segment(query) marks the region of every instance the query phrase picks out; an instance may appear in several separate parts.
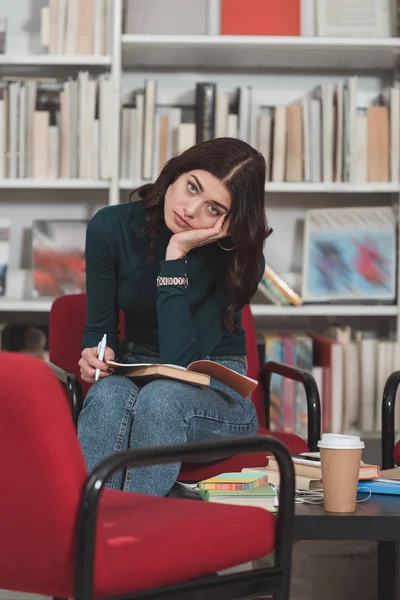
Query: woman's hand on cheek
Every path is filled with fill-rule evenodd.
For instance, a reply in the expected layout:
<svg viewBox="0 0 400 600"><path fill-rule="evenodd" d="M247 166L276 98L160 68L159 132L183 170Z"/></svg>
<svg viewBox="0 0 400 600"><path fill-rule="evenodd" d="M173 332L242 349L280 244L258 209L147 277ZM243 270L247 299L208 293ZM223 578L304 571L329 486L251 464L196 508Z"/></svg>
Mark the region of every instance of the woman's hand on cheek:
<svg viewBox="0 0 400 600"><path fill-rule="evenodd" d="M230 218L223 214L215 223L213 227L209 228L188 230L174 234L171 238L166 253L166 260L172 260L181 258L194 248L206 245L214 242L229 235Z"/></svg>

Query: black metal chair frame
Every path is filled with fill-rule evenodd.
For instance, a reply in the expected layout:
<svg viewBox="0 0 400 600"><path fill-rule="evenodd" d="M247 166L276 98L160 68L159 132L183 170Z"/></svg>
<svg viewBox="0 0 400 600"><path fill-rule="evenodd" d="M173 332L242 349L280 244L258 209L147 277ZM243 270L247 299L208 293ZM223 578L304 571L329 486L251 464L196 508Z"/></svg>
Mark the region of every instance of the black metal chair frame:
<svg viewBox="0 0 400 600"><path fill-rule="evenodd" d="M107 600L117 600L161 598L165 600L198 600L205 597L209 600L227 600L233 598L256 598L271 593L276 600L289 600L293 526L295 478L293 464L289 453L285 446L276 438L258 435L208 442L191 443L118 452L108 457L97 466L88 478L82 494L77 523L77 552L76 563L75 600L93 600L93 577L95 558L96 526L99 500L106 482L115 471L123 468L159 464L184 460L189 461L207 460L222 454L236 455L244 453L259 452L272 453L276 458L280 472L280 481L279 504L275 534L274 566L239 573L223 575L211 575L160 589L153 589L135 593L109 597Z"/></svg>
<svg viewBox="0 0 400 600"><path fill-rule="evenodd" d="M382 469L389 469L394 467L393 453L395 445L395 403L397 390L400 383L400 371L394 371L388 378L384 388L382 404Z"/></svg>
<svg viewBox="0 0 400 600"><path fill-rule="evenodd" d="M271 361L267 361L261 366L260 379L264 394L264 405L266 424L268 430L270 425L270 403L271 381L273 374L277 374L283 377L299 382L303 385L305 391L307 404L307 425L308 429L307 436L307 444L311 452L318 452L318 442L321 436L321 412L319 392L315 380L311 374L306 371L281 363Z"/></svg>

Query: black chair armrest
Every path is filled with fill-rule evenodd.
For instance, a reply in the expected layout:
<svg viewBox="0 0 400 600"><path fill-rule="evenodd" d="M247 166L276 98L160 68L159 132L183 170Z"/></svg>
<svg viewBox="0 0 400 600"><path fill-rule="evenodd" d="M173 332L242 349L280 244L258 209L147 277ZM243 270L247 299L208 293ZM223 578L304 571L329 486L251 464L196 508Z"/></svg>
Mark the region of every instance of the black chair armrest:
<svg viewBox="0 0 400 600"><path fill-rule="evenodd" d="M388 378L384 387L382 405L382 469L389 469L394 467L393 453L395 444L395 403L397 390L400 383L400 371L394 371Z"/></svg>
<svg viewBox="0 0 400 600"><path fill-rule="evenodd" d="M260 340L258 341L257 342L257 349L259 361L259 365L261 366L264 364L265 358L265 347L266 345L264 340Z"/></svg>
<svg viewBox="0 0 400 600"><path fill-rule="evenodd" d="M267 427L269 427L271 378L273 373L277 374L283 377L302 383L304 387L306 395L307 405L308 430L307 441L309 449L314 452L319 450L317 444L320 439L321 433L321 410L319 394L317 384L311 374L303 370L277 362L267 361L261 367L260 379L264 393L264 402L265 416Z"/></svg>
<svg viewBox="0 0 400 600"><path fill-rule="evenodd" d="M290 573L292 536L293 528L295 478L293 465L289 452L279 440L269 436L259 435L231 438L209 442L190 443L155 447L145 449L121 451L107 457L96 467L88 478L82 494L77 523L77 560L75 598L92 598L95 539L98 503L106 482L115 471L129 467L134 468L147 465L162 464L184 460L188 462L208 460L215 456L259 452L272 453L276 458L280 473L280 482L279 503L276 532L275 559L275 567L286 569L286 573Z"/></svg>
<svg viewBox="0 0 400 600"><path fill-rule="evenodd" d="M59 380L66 385L68 399L70 404L71 412L75 425L77 425L79 415L82 409L83 401L83 395L81 385L79 381L75 375L50 362L47 363L47 364Z"/></svg>

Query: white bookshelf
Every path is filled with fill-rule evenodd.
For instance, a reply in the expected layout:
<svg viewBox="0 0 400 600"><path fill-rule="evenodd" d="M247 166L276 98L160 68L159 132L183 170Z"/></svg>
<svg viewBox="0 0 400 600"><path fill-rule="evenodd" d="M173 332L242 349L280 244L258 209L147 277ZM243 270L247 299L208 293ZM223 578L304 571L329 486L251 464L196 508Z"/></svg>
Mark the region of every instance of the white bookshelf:
<svg viewBox="0 0 400 600"><path fill-rule="evenodd" d="M317 82L344 77L343 73L359 74L365 81L365 103L369 102L383 86L381 75L386 82L395 71L400 54L400 38L365 39L361 38L276 37L243 36L122 34L122 0L113 0L113 37L110 55L104 56L10 54L0 55L0 64L8 74L15 65L17 74L25 73L64 73L67 68L76 72L82 69L109 69L113 88L113 97L110 109L111 153L112 159L110 180L48 179L0 179L0 217L11 207L16 211L13 196L19 190L25 190L21 211L30 203L30 211L40 200L41 191L46 191L46 199L42 204L42 213L57 218L83 218L88 216L108 198L108 204L118 204L123 194L146 182L120 180L120 110L124 89L142 88L145 78L156 78L159 82L160 102L166 104L187 100L188 90L193 90L195 81L213 80L224 89L232 89L238 85L251 85L255 81L254 89L268 89L270 104L287 103L288 86L291 98L299 98ZM283 236L291 236L297 222L301 220L307 203L319 202L336 195L333 202L344 206L353 199L358 203L365 197L369 204L397 204L400 196L400 182L359 184L339 183L280 183L268 182L266 186L266 205L269 216L276 209L282 210L283 220L276 225L275 218L268 218L275 230L280 232L270 244L282 244L276 252L280 256L281 249L296 255ZM256 318L281 316L296 317L330 316L384 318L397 317L397 331L400 340L400 304L390 306L368 305L308 305L297 307L253 305L253 313ZM0 299L0 312L46 312L50 309L51 301L17 301ZM57 198L49 207L48 196L53 191L58 192L64 203L61 208ZM73 203L68 200L68 191L74 192ZM370 78L373 69L377 72L376 81ZM282 265L282 272L287 272L286 265Z"/></svg>
<svg viewBox="0 0 400 600"><path fill-rule="evenodd" d="M279 306L252 304L252 312L254 317L294 317L298 316L307 317L337 317L341 316L384 317L394 317L398 315L398 309L396 305L385 306L365 305L306 305L298 307L290 306L279 307ZM33 300L24 300L9 298L0 298L0 312L9 312L13 313L28 312L49 312L53 301L52 299Z"/></svg>
<svg viewBox="0 0 400 600"><path fill-rule="evenodd" d="M112 63L111 55L46 55L34 54L28 55L20 54L0 54L0 67L37 67L41 68L46 67L74 67L79 68L102 67L110 67Z"/></svg>
<svg viewBox="0 0 400 600"><path fill-rule="evenodd" d="M287 317L314 317L318 316L325 317L353 316L358 317L381 317L398 316L399 308L395 305L345 305L323 304L305 305L297 307L295 306L278 306L272 305L252 304L252 314L256 317L278 316Z"/></svg>
<svg viewBox="0 0 400 600"><path fill-rule="evenodd" d="M45 313L49 312L53 301L52 299L34 300L24 300L8 298L0 298L0 312L19 313Z"/></svg>
<svg viewBox="0 0 400 600"><path fill-rule="evenodd" d="M400 47L400 38L378 38L374 39L354 38L336 38L275 36L271 37L255 36L175 35L155 35L123 34L121 38L123 53L123 67L131 69L152 69L162 67L182 69L201 67L206 70L219 68L236 70L241 69L284 68L318 69L330 70L344 68L359 71L367 69L391 70L395 68Z"/></svg>
<svg viewBox="0 0 400 600"><path fill-rule="evenodd" d="M301 182L297 183L287 182L280 183L272 182L267 182L265 188L266 193L272 193L276 194L285 193L320 194L369 194L395 194L400 193L400 183L371 183L361 184L339 183L323 183ZM132 190L148 182L139 180L135 181L125 180L119 180L119 188L122 190Z"/></svg>

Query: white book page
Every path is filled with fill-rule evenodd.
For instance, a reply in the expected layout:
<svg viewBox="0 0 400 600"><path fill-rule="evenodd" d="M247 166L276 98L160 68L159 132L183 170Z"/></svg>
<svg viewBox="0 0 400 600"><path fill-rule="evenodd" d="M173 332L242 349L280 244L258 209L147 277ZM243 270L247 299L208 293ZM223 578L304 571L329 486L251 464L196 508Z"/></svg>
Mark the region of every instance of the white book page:
<svg viewBox="0 0 400 600"><path fill-rule="evenodd" d="M177 365L172 364L156 363L119 363L112 360L108 360L107 364L117 367L123 367L128 368L135 367L139 367L162 366L169 367L173 368L186 371L187 369L184 367Z"/></svg>

